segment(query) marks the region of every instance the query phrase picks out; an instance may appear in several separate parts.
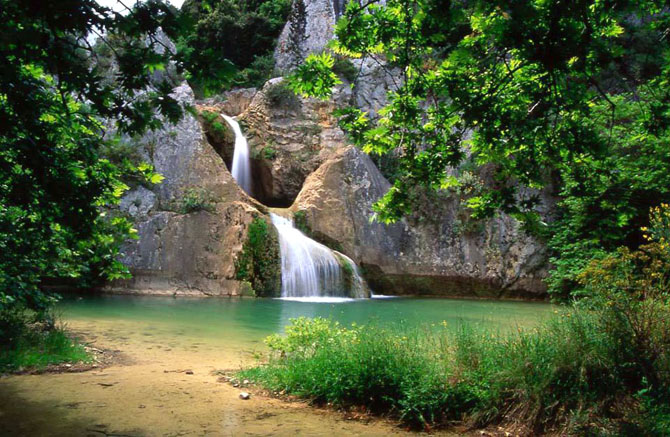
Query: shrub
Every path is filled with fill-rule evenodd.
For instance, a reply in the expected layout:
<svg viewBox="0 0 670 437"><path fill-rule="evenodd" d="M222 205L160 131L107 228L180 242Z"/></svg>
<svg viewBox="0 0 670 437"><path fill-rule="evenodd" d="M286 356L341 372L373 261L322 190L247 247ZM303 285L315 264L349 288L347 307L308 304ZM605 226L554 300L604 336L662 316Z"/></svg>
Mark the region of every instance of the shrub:
<svg viewBox="0 0 670 437"><path fill-rule="evenodd" d="M299 319L292 320L284 336L272 336L266 341L272 353L267 364L243 371L241 375L276 392L284 392L343 407L364 406L372 412L389 414L414 427L427 427L458 421L481 427L501 423L519 428L519 433L534 435L546 432L573 433L615 432L623 426L645 434L652 434L667 425L667 380L668 346L664 344L662 352L651 364L656 369L657 386L638 372L649 363L647 354L636 355L635 345L621 338L634 338L633 331L611 323L623 323L621 318L611 318L609 308L587 309L575 308L561 313L535 329L504 335L495 335L469 327L461 327L453 333L444 329L392 330L375 326L354 326L345 328L332 321ZM668 321L670 309L666 306L663 313L655 314ZM653 413L658 417L653 423L644 415Z"/></svg>
<svg viewBox="0 0 670 437"><path fill-rule="evenodd" d="M269 160L273 160L276 158L277 154L276 150L269 146L267 146L263 148L262 153L264 159Z"/></svg>
<svg viewBox="0 0 670 437"><path fill-rule="evenodd" d="M191 188L185 191L182 198L179 200L178 211L183 214L199 211L205 211L212 212L215 207L214 203L211 198L210 194L203 189Z"/></svg>
<svg viewBox="0 0 670 437"><path fill-rule="evenodd" d="M225 0L216 2L187 1L182 8L182 20L187 26L176 41L178 56L184 65L189 81L199 95L209 96L234 86L260 86L272 73L274 69L273 53L277 39L285 23L291 8L291 0Z"/></svg>
<svg viewBox="0 0 670 437"><path fill-rule="evenodd" d="M9 348L16 344L24 335L27 331L30 320L25 309L20 305L13 305L6 303L0 302L0 343L1 349Z"/></svg>
<svg viewBox="0 0 670 437"><path fill-rule="evenodd" d="M275 75L275 62L273 53L270 53L264 56L257 56L248 67L239 72L235 78L235 85L242 87L255 87L260 88L269 79Z"/></svg>
<svg viewBox="0 0 670 437"><path fill-rule="evenodd" d="M435 406L449 400L444 394L444 385L442 360L425 360L426 356L432 356L427 344L414 342L415 337L398 335L377 327L356 327L345 328L329 319L293 319L287 328L285 336L272 336L266 341L274 355L269 366L244 371L242 376L259 381L274 391L282 391L312 398L319 403L331 402L339 406L363 405L377 412L394 411L407 422L419 425L437 420L435 414L441 414Z"/></svg>
<svg viewBox="0 0 670 437"><path fill-rule="evenodd" d="M199 113L202 119L205 130L211 143L218 145L225 144L228 138L232 139L234 137L227 124L224 122L219 113L206 110Z"/></svg>
<svg viewBox="0 0 670 437"><path fill-rule="evenodd" d="M614 95L615 112L609 104L597 105L593 121L604 131L611 132L610 144L606 155L601 158L576 159L560 170L561 186L556 219L550 224L551 234L548 244L553 253L551 262L555 267L550 274L549 283L550 292L556 299L565 299L581 289L578 277L590 262L616 253L617 249L623 245L634 251L645 242L640 227L647 226L649 209L670 200L670 174L667 170L670 162L670 150L667 146L670 136L670 129L662 123L650 131L648 115L656 106L654 94L643 92L634 98Z"/></svg>

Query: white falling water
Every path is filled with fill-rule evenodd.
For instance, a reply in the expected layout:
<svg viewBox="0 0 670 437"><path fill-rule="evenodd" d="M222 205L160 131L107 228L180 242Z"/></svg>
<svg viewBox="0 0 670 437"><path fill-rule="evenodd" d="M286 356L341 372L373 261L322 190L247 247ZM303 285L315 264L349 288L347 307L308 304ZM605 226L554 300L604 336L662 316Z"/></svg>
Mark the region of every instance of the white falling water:
<svg viewBox="0 0 670 437"><path fill-rule="evenodd" d="M361 297L364 289L364 284L358 273L355 263L350 259L309 238L294 226L291 220L271 212L271 219L278 232L279 238L281 257L282 289L280 297L298 300L345 298L350 297ZM343 272L337 257L341 257L351 268L351 278L346 278Z"/></svg>
<svg viewBox="0 0 670 437"><path fill-rule="evenodd" d="M234 151L231 172L238 185L247 193L251 196L251 171L249 155L249 149L247 141L242 133L238 122L231 117L224 114L220 114L231 127L235 135Z"/></svg>

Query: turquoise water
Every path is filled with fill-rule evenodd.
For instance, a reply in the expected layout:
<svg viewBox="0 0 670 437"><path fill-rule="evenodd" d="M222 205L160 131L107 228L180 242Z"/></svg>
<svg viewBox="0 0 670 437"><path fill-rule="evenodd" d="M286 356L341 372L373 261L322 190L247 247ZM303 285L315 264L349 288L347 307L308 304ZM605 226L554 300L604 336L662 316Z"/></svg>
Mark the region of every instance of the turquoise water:
<svg viewBox="0 0 670 437"><path fill-rule="evenodd" d="M92 323L98 321L118 325L120 329L152 332L163 336L188 337L202 340L213 339L224 342L228 340L240 346L258 343L268 335L282 331L292 318L303 316L331 318L347 325L353 322L358 324L375 323L380 325L417 327L446 322L448 327L456 327L465 323L501 332L535 325L554 311L555 307L547 303L419 298L382 298L330 303L297 302L274 299L230 298L180 298L149 296L105 296L67 297L57 305L65 321L74 320Z"/></svg>

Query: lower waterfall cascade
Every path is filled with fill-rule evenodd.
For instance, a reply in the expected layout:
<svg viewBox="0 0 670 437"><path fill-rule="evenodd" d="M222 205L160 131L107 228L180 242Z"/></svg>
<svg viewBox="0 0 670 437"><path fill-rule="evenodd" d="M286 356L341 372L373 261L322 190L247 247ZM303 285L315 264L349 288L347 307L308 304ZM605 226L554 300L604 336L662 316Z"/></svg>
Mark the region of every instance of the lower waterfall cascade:
<svg viewBox="0 0 670 437"><path fill-rule="evenodd" d="M347 256L332 250L308 237L295 227L291 220L274 213L270 213L272 221L278 233L280 246L282 287L281 298L361 298L366 297L366 285L359 273L356 264Z"/></svg>

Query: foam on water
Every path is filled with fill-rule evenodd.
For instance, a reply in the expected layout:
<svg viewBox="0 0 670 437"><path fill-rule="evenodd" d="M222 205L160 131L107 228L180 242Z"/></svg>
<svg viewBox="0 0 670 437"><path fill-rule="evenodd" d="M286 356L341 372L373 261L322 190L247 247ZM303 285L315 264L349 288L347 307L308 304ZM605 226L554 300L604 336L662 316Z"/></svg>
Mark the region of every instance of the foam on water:
<svg viewBox="0 0 670 437"><path fill-rule="evenodd" d="M280 297L282 298L277 298L278 300L298 302L309 303L338 303L353 302L359 299L340 297Z"/></svg>

